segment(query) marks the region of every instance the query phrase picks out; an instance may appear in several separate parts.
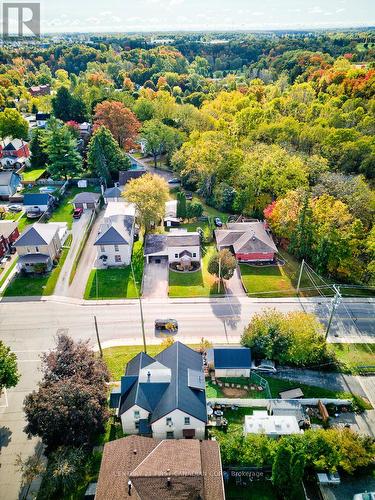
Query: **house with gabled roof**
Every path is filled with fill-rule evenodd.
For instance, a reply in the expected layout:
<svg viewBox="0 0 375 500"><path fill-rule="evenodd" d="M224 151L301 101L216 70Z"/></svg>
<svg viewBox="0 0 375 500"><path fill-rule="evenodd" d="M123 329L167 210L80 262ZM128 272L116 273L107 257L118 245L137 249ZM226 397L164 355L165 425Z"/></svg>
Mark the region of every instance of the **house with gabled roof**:
<svg viewBox="0 0 375 500"><path fill-rule="evenodd" d="M225 228L215 230L215 237L218 251L226 248L232 251L238 261L243 262L269 262L273 261L278 251L276 246L270 234L266 228L263 222L258 221L254 222L247 222L227 223Z"/></svg>
<svg viewBox="0 0 375 500"><path fill-rule="evenodd" d="M103 222L99 228L99 232L94 244L97 248L97 260L108 266L126 266L130 264L134 239L135 217L135 205L124 202L120 203L114 202L110 202L107 206L104 216Z"/></svg>
<svg viewBox="0 0 375 500"><path fill-rule="evenodd" d="M204 439L207 416L203 363L201 354L179 342L178 341L154 357L142 352L129 362L119 388L114 390L111 395L110 406L117 409L117 413L121 420L124 433L129 434L138 434L159 439L166 439L193 438Z"/></svg>
<svg viewBox="0 0 375 500"><path fill-rule="evenodd" d="M217 441L181 440L159 440L138 436L128 436L105 444L95 495L95 500L121 500L128 497L140 500L152 500L156 499L165 500L190 499L221 500L225 499L222 468L219 445Z"/></svg>
<svg viewBox="0 0 375 500"><path fill-rule="evenodd" d="M14 138L5 138L0 144L0 163L3 168L19 168L22 166L29 164L30 151L29 150L28 143L22 139Z"/></svg>
<svg viewBox="0 0 375 500"><path fill-rule="evenodd" d="M21 186L21 179L20 175L13 171L0 171L0 199L4 199L7 200L16 193L18 187Z"/></svg>

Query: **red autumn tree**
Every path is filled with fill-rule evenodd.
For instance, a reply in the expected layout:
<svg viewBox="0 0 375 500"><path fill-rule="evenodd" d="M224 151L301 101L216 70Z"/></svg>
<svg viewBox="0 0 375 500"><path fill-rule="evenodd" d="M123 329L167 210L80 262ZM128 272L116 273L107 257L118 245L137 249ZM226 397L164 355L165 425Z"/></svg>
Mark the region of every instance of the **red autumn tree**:
<svg viewBox="0 0 375 500"><path fill-rule="evenodd" d="M104 125L109 129L114 137L117 141L120 147L127 149L134 147L134 140L139 132L141 126L134 113L130 109L126 108L122 102L114 101L105 101L98 104L95 109L94 122L96 126Z"/></svg>

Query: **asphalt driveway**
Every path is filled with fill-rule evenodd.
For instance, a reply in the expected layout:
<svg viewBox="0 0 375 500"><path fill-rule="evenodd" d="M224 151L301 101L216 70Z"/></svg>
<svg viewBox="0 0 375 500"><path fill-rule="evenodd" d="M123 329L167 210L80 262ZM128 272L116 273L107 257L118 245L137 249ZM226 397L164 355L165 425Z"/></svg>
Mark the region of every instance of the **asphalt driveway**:
<svg viewBox="0 0 375 500"><path fill-rule="evenodd" d="M144 269L142 292L143 298L163 298L168 296L169 269L168 260L166 259L161 259L160 263L154 262L146 263Z"/></svg>

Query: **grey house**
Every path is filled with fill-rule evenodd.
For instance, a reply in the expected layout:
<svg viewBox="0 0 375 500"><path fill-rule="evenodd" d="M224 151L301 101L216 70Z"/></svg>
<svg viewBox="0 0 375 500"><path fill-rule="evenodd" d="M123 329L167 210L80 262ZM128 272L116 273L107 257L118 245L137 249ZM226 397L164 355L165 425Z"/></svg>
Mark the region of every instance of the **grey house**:
<svg viewBox="0 0 375 500"><path fill-rule="evenodd" d="M115 186L106 189L103 195L104 199L104 201L106 204L110 202L119 202L124 201L124 198L122 197L123 187L119 186Z"/></svg>
<svg viewBox="0 0 375 500"><path fill-rule="evenodd" d="M9 197L13 196L16 191L18 186L21 185L21 180L20 176L16 173L12 171L8 171L2 172L0 170L0 198L5 200L9 199Z"/></svg>

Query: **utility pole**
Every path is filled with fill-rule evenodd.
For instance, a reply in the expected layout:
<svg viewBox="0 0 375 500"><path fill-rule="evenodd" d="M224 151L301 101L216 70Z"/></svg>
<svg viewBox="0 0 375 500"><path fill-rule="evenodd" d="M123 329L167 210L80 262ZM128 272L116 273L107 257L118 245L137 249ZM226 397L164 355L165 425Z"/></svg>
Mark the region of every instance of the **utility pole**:
<svg viewBox="0 0 375 500"><path fill-rule="evenodd" d="M299 275L297 287L297 296L299 293L300 285L305 261L303 258L302 261Z"/></svg>
<svg viewBox="0 0 375 500"><path fill-rule="evenodd" d="M141 320L142 333L144 349L144 352L147 353L146 339L145 335L144 322L143 311L141 297L138 291L137 283L135 277L132 260L130 264L131 266L131 270L134 283L139 303Z"/></svg>
<svg viewBox="0 0 375 500"><path fill-rule="evenodd" d="M97 268L95 272L96 282L96 300L98 300L98 270Z"/></svg>
<svg viewBox="0 0 375 500"><path fill-rule="evenodd" d="M340 302L341 298L339 287L336 287L336 285L333 285L334 291L335 289L335 294L332 300L332 306L328 323L325 336L325 339L327 339L331 326L334 314L336 309Z"/></svg>
<svg viewBox="0 0 375 500"><path fill-rule="evenodd" d="M99 347L100 355L101 359L103 357L103 353L99 336L99 334L97 322L96 316L94 316L94 320L96 333L98 345Z"/></svg>
<svg viewBox="0 0 375 500"><path fill-rule="evenodd" d="M218 267L218 273L219 277L218 286L218 294L220 294L221 288L220 286L221 282L221 258L219 254Z"/></svg>

